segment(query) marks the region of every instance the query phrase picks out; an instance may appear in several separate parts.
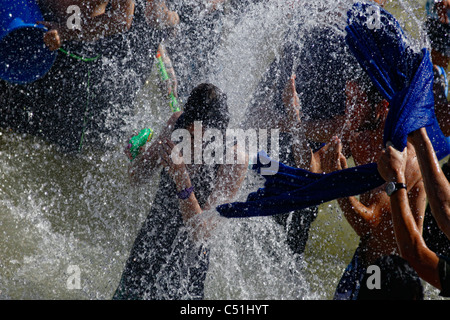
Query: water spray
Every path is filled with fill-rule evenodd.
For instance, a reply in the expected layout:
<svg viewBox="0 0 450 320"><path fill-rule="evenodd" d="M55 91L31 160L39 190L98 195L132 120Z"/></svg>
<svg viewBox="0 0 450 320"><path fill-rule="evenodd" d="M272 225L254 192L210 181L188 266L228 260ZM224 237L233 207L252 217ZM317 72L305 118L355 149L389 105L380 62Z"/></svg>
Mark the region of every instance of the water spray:
<svg viewBox="0 0 450 320"><path fill-rule="evenodd" d="M154 132L151 128L144 128L136 135L130 138L127 148L130 151L129 156L130 161L132 161L136 158L147 142L151 141L153 136ZM162 82L169 81L169 76L166 69L162 56L158 49L156 56L157 61L160 72ZM168 92L169 99L169 103L172 113L180 111L179 105L177 100L173 92Z"/></svg>

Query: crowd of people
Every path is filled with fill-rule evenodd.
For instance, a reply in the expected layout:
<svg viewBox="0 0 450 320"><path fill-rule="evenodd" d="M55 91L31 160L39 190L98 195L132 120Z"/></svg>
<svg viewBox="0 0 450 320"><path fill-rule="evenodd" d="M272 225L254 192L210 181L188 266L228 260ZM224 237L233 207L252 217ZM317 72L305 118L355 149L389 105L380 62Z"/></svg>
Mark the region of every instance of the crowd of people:
<svg viewBox="0 0 450 320"><path fill-rule="evenodd" d="M172 158L177 141L173 141L173 134L178 128L187 131L194 150L196 123L202 123L202 130L218 130L225 137L230 118L226 93L216 86L205 81L206 61L220 40L219 34L213 30L220 21L224 2L243 11L252 1L210 0L201 5L182 1L130 0L62 1L38 0L45 21L41 22L48 28L43 40L50 49L76 53L79 59L60 51L51 70L41 79L24 86L0 80L0 123L2 127L41 136L58 145L65 152L79 151L84 143L97 143L110 134L123 139L123 121L130 109L120 107L131 105L153 66L152 59L158 49L165 53L165 60L172 73L170 89L184 100L182 111L173 113L156 139L149 143L131 163L129 171L132 183L145 183L160 173L159 186L149 213L133 245L113 299L204 299L204 285L209 263L209 250L204 241L213 230L217 222L209 212L218 205L233 201L243 184L248 168L248 161L223 164L198 164L191 158L175 163ZM254 93L249 113L242 123L243 128L278 128L281 132L280 161L287 165L321 174L347 169L350 156L358 166L376 162L379 173L386 183L361 195L336 199L343 214L360 239L352 259L338 283L334 299L424 299L422 279L438 289L443 297L450 297L450 160L441 167L425 127L410 133L403 152L383 143L383 132L390 105L365 73L359 69L342 36L336 29L325 25L316 26L301 39L302 46L292 40L303 26L299 23L288 30L279 58L271 63ZM434 68L434 112L444 136L450 136L450 114L447 73L450 60L450 0L433 0L427 3L427 19L425 26L431 47L431 57ZM318 213L318 205L271 217L286 230L288 244L292 254L300 256L304 252L310 228ZM65 27L66 9L69 4L80 5L84 23L81 30L69 30ZM372 265L381 267L382 289L367 288L367 268ZM175 46L170 38L186 37ZM232 149L236 154L241 150L235 142ZM386 1L376 0L377 5L383 7ZM202 150L210 143L203 141Z"/></svg>

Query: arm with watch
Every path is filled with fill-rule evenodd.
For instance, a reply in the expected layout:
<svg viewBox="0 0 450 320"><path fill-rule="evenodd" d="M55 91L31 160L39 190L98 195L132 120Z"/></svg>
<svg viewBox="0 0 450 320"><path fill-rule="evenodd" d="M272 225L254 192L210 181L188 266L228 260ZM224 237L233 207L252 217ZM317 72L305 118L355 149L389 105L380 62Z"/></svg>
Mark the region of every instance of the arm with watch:
<svg viewBox="0 0 450 320"><path fill-rule="evenodd" d="M416 271L420 277L438 289L443 293L448 294L448 287L450 276L445 276L449 269L449 265L447 261L429 249L426 244L422 236L422 231L412 213L406 189L402 185L398 185L395 189L394 184L404 184L406 180L405 177L405 172L407 165L407 148L402 152L395 150L392 146L388 146L382 153L377 162L380 175L389 182L390 202L395 235L398 247L401 255Z"/></svg>
<svg viewBox="0 0 450 320"><path fill-rule="evenodd" d="M172 161L171 154L175 145L169 138L165 138L160 141L161 143L160 155L162 167L169 171L168 172L173 179L176 186L178 199L180 199L180 209L182 213L183 221L186 223L194 216L201 213L202 209L199 204L195 196L195 193L190 178L186 165L183 161L176 163Z"/></svg>

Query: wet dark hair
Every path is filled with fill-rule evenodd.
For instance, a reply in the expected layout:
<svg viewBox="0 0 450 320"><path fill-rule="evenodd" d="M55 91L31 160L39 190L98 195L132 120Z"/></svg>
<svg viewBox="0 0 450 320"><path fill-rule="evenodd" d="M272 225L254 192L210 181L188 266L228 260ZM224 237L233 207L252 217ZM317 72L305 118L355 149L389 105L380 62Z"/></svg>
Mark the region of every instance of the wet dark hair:
<svg viewBox="0 0 450 320"><path fill-rule="evenodd" d="M450 57L450 24L444 24L438 19L432 17L428 17L425 23L426 30L431 42L431 48L443 54L448 57Z"/></svg>
<svg viewBox="0 0 450 320"><path fill-rule="evenodd" d="M292 52L291 56L295 56L293 59L297 61L298 65L295 72L297 78L296 87L302 107L303 113L309 118L314 120L319 119L328 119L345 114L346 100L345 86L350 74L352 74L352 70L359 67L356 60L349 51L345 42L345 38L333 28L328 26L321 26L311 28L302 40L303 46L300 48L297 43L290 45L293 47L288 49ZM293 70L289 70L289 78Z"/></svg>
<svg viewBox="0 0 450 320"><path fill-rule="evenodd" d="M208 83L202 83L194 88L191 92L185 105L184 106L183 113L180 117L177 123L177 128L187 128L196 121L201 121L203 127L219 129L224 134L230 119L227 102L227 96L219 88L212 84Z"/></svg>
<svg viewBox="0 0 450 320"><path fill-rule="evenodd" d="M358 300L424 300L424 290L423 285L416 271L412 268L408 262L399 256L395 255L388 255L380 258L373 264L379 266L381 275L381 285L380 289L371 289L367 288L367 280L372 274L366 274L361 282L361 288L358 295Z"/></svg>

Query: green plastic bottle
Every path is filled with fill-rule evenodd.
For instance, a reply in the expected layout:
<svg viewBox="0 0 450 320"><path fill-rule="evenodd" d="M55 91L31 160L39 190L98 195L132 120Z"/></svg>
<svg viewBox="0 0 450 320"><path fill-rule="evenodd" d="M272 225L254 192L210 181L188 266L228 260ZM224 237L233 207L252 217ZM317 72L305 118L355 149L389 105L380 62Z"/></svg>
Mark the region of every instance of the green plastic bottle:
<svg viewBox="0 0 450 320"><path fill-rule="evenodd" d="M139 153L141 148L148 142L152 139L153 135L153 131L149 128L146 128L141 130L139 134L134 136L129 140L129 144L128 147L130 150L131 157L130 160L132 161L136 158Z"/></svg>
<svg viewBox="0 0 450 320"><path fill-rule="evenodd" d="M160 52L158 51L156 55L157 60L161 76L161 78L163 82L169 80L169 76L166 69ZM180 110L177 99L176 99L175 95L171 92L169 96L170 101L169 102L171 109L172 112L176 112L180 111Z"/></svg>

